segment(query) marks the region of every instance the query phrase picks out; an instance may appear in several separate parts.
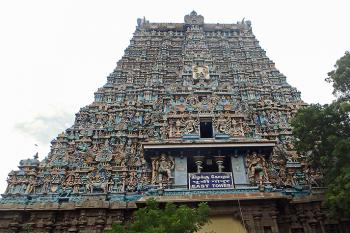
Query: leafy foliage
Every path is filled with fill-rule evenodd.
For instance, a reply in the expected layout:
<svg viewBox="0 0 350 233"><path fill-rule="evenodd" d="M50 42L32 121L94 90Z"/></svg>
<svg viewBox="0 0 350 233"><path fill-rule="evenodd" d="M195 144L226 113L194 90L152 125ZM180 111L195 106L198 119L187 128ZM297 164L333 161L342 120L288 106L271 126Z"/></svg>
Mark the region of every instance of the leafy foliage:
<svg viewBox="0 0 350 233"><path fill-rule="evenodd" d="M350 97L350 52L347 51L344 56L339 59L336 63L335 68L336 69L328 73L328 77L329 76L326 80L327 81L333 83L333 87L334 89L333 93L336 94L340 94L340 96L349 99Z"/></svg>
<svg viewBox="0 0 350 233"><path fill-rule="evenodd" d="M335 217L349 217L350 215L350 167L345 167L340 170L340 171L333 181L334 182L329 182L327 195L326 196L326 206L328 206L331 212L331 215Z"/></svg>
<svg viewBox="0 0 350 233"><path fill-rule="evenodd" d="M172 203L167 203L164 209L159 208L159 204L153 199L149 199L146 204L146 207L139 209L135 212L135 216L134 221L128 224L124 225L113 225L113 229L109 233L190 233L195 232L201 228L204 224L208 222L209 206L205 203L198 204L198 208L191 208L185 205L181 205L178 207Z"/></svg>
<svg viewBox="0 0 350 233"><path fill-rule="evenodd" d="M329 73L328 81L333 82L334 92L341 94L339 99L328 105L323 105L315 104L299 110L296 116L292 122L294 137L295 135L295 147L300 153L308 155L308 157L313 166L321 168L324 172L327 189L325 205L330 209L332 217L350 217L350 101L350 53L347 52L342 58L338 60L334 70Z"/></svg>
<svg viewBox="0 0 350 233"><path fill-rule="evenodd" d="M322 106L318 104L309 106L309 107L300 110L292 122L294 135L297 139L295 142L296 149L303 154L308 154L309 158L314 166L323 167L329 174L337 173L339 169L350 162L349 151L350 153L350 119L349 115L350 111L350 104L343 102L335 102L330 105L326 105Z"/></svg>

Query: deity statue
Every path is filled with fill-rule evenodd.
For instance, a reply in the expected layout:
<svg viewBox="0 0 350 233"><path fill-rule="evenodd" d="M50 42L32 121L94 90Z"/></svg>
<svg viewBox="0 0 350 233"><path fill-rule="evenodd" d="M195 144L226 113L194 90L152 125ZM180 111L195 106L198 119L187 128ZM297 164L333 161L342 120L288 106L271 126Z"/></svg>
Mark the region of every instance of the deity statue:
<svg viewBox="0 0 350 233"><path fill-rule="evenodd" d="M43 180L43 183L41 191L43 193L48 193L50 189L51 180L51 176L50 175L46 175Z"/></svg>
<svg viewBox="0 0 350 233"><path fill-rule="evenodd" d="M137 186L138 181L137 177L137 173L135 171L131 171L133 172L130 172L129 176L126 180L127 184L127 191L135 191L135 190Z"/></svg>
<svg viewBox="0 0 350 233"><path fill-rule="evenodd" d="M246 166L248 170L249 179L252 184L259 184L259 186L262 186L264 182L268 182L269 180L267 169L267 164L265 158L261 155L259 155L255 152L251 153L253 154L247 156L246 159Z"/></svg>
<svg viewBox="0 0 350 233"><path fill-rule="evenodd" d="M153 158L152 163L152 182L153 184L158 183L162 184L164 182L168 183L173 179L172 172L174 170L175 164L173 159L171 156L167 156L163 154L158 158Z"/></svg>
<svg viewBox="0 0 350 233"><path fill-rule="evenodd" d="M228 134L229 132L230 126L230 122L226 120L224 116L220 115L218 119L215 122L215 127L218 134Z"/></svg>
<svg viewBox="0 0 350 233"><path fill-rule="evenodd" d="M6 194L10 193L14 193L16 185L18 184L18 182L16 174L15 175L14 171L11 171L7 180L8 184L7 188L5 192Z"/></svg>
<svg viewBox="0 0 350 233"><path fill-rule="evenodd" d="M105 193L107 193L109 191L109 187L111 184L109 181L109 175L101 171L93 171L89 173L87 178L86 189L89 193L93 193L95 189L96 190L98 191L101 190Z"/></svg>
<svg viewBox="0 0 350 233"><path fill-rule="evenodd" d="M205 112L209 110L209 102L207 96L203 96L201 99L201 100L198 104L198 106L200 111Z"/></svg>
<svg viewBox="0 0 350 233"><path fill-rule="evenodd" d="M27 178L27 182L28 182L25 193L28 194L32 194L30 193L35 192L35 188L36 184L35 177L33 176L29 176L31 177Z"/></svg>
<svg viewBox="0 0 350 233"><path fill-rule="evenodd" d="M190 118L186 121L185 122L184 134L196 134L198 131L198 121Z"/></svg>
<svg viewBox="0 0 350 233"><path fill-rule="evenodd" d="M176 137L180 137L181 135L181 130L180 129L182 125L181 121L178 119L177 119L175 123L175 135Z"/></svg>
<svg viewBox="0 0 350 233"><path fill-rule="evenodd" d="M192 68L193 74L193 78L194 80L201 79L207 79L211 78L209 76L209 70L208 66L193 66Z"/></svg>

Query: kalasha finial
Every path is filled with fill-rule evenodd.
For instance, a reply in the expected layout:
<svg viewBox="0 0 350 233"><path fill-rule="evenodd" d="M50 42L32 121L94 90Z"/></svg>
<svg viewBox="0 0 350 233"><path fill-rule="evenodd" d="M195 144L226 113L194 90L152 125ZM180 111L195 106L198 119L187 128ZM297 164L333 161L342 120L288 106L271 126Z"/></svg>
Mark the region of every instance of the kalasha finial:
<svg viewBox="0 0 350 233"><path fill-rule="evenodd" d="M190 14L185 16L184 19L185 23L188 24L194 24L199 25L204 24L204 17L202 15L198 15L196 11L193 10Z"/></svg>
<svg viewBox="0 0 350 233"><path fill-rule="evenodd" d="M138 18L137 21L137 27L142 27L143 24L148 23L148 22L145 17L144 15L143 18Z"/></svg>

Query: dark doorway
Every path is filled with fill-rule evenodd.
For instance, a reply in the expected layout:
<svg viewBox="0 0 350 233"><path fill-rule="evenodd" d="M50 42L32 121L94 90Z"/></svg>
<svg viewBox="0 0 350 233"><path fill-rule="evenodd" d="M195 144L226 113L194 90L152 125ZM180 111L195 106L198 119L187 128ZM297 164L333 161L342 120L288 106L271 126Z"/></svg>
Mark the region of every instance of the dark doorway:
<svg viewBox="0 0 350 233"><path fill-rule="evenodd" d="M213 138L213 131L212 122L210 121L202 121L204 122L200 122L200 137L203 138Z"/></svg>

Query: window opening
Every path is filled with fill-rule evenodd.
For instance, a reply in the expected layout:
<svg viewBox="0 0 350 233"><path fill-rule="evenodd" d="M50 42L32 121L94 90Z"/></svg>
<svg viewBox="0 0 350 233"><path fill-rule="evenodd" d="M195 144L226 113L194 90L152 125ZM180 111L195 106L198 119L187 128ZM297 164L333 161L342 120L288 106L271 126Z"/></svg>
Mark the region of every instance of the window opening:
<svg viewBox="0 0 350 233"><path fill-rule="evenodd" d="M202 121L204 122L200 122L200 137L203 138L213 138L213 131L212 122L210 121Z"/></svg>

